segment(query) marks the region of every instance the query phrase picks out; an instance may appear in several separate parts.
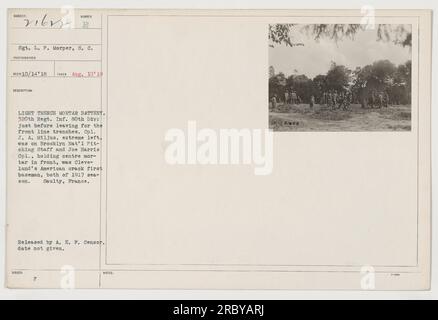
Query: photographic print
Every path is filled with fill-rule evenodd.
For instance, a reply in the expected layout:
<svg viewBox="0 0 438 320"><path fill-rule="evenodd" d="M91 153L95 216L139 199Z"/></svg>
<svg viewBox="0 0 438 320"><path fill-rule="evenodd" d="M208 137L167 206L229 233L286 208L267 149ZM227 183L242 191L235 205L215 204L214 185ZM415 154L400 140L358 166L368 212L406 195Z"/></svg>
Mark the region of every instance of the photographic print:
<svg viewBox="0 0 438 320"><path fill-rule="evenodd" d="M268 40L269 44L269 127L276 131L411 131L411 119L412 29L411 25L387 24L368 25L352 24L274 24L269 26Z"/></svg>
<svg viewBox="0 0 438 320"><path fill-rule="evenodd" d="M10 8L4 15L7 21L6 63L6 184L7 188L5 286L12 289L57 289L202 290L276 290L397 291L429 290L431 285L431 137L433 29L432 9L374 9L371 5L355 9L142 9L40 8ZM184 313L181 306L172 315Z"/></svg>

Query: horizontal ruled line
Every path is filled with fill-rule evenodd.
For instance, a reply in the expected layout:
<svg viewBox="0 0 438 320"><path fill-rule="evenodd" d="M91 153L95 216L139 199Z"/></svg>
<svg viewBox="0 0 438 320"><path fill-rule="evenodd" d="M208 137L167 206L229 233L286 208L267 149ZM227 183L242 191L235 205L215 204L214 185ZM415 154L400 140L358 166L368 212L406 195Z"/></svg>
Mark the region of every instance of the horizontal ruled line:
<svg viewBox="0 0 438 320"><path fill-rule="evenodd" d="M37 61L44 62L54 62L52 61L61 62L65 61L68 62L100 62L103 60L58 60L50 59L46 60L36 59L12 59L9 61L14 62L39 62Z"/></svg>
<svg viewBox="0 0 438 320"><path fill-rule="evenodd" d="M88 45L98 46L102 46L102 44L92 43L80 43L76 44L66 43L11 43L8 45L46 45L71 46L84 46Z"/></svg>
<svg viewBox="0 0 438 320"><path fill-rule="evenodd" d="M52 30L50 31L59 30L65 31L68 30L102 30L102 28L57 28L39 27L13 27L10 29L18 29L37 30Z"/></svg>
<svg viewBox="0 0 438 320"><path fill-rule="evenodd" d="M13 76L13 75L9 77L12 78L27 78L25 79L32 78L38 79L45 78L68 78L85 79L83 78L90 79L98 79L102 77L98 76L100 77L96 76L95 77L89 76L81 76L83 77L75 76L34 76L36 77L28 76Z"/></svg>

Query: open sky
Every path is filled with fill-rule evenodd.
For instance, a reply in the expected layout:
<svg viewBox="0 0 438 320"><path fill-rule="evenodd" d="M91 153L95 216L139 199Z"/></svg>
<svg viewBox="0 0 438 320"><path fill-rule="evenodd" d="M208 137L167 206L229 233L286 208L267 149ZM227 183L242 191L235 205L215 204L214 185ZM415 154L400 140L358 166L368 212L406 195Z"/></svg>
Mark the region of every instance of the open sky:
<svg viewBox="0 0 438 320"><path fill-rule="evenodd" d="M411 58L411 49L391 42L377 41L377 30L372 30L358 31L354 40L346 38L336 43L334 40L323 38L316 42L312 35L307 35L306 32L300 32L302 26L296 25L291 33L292 38L294 43L303 43L304 46L289 47L284 44L274 44L274 47L269 47L269 65L274 67L276 73L282 72L287 76L295 73L300 74L304 74L310 78L312 78L319 74L326 74L330 67L331 61L341 64L353 69L359 66L364 66L379 60L387 59L397 65L404 63Z"/></svg>

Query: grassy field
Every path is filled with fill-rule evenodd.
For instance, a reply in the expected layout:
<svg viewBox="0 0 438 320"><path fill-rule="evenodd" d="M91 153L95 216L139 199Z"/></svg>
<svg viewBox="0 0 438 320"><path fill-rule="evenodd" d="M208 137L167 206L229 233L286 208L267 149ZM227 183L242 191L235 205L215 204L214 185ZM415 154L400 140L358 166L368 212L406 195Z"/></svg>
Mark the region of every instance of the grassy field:
<svg viewBox="0 0 438 320"><path fill-rule="evenodd" d="M338 109L330 111L327 107L317 104L312 109L306 104L292 105L280 106L275 110L269 112L269 127L275 131L376 131L411 131L411 105L404 105L390 106L386 108L376 109L364 109L358 104L354 104L346 111Z"/></svg>

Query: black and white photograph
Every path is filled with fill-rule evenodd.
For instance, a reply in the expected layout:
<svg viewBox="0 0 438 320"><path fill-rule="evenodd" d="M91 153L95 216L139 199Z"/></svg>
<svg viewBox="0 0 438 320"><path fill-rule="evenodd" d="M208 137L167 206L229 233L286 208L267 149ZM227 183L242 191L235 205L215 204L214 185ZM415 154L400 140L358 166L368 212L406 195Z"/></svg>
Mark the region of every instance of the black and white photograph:
<svg viewBox="0 0 438 320"><path fill-rule="evenodd" d="M270 24L268 33L269 53L269 125L272 130L280 132L297 131L411 131L412 81L412 26L408 24L305 24Z"/></svg>

